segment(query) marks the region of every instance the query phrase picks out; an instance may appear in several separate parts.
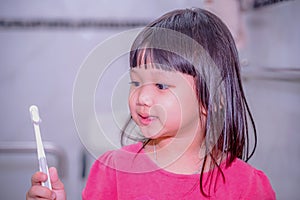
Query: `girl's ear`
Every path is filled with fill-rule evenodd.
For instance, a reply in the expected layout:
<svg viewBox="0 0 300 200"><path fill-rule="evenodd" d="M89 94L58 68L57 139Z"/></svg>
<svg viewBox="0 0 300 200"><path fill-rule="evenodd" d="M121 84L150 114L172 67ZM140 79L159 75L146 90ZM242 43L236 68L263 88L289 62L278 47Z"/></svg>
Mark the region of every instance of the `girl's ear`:
<svg viewBox="0 0 300 200"><path fill-rule="evenodd" d="M207 111L201 104L199 112L200 117L199 115L200 122L202 127L205 127L206 126L207 118Z"/></svg>
<svg viewBox="0 0 300 200"><path fill-rule="evenodd" d="M206 118L207 115L207 111L202 104L200 107L200 114L205 116Z"/></svg>

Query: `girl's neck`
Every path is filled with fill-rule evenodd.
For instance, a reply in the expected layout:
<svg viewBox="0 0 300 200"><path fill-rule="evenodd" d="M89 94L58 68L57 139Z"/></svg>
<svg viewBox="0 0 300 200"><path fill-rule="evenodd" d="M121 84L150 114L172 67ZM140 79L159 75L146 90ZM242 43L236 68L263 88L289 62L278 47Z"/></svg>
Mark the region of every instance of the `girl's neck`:
<svg viewBox="0 0 300 200"><path fill-rule="evenodd" d="M205 149L200 147L203 142L203 140L200 136L197 138L161 138L152 140L146 145L145 150L148 154L151 159L160 167L167 171L180 174L190 174L199 173L202 167L205 154Z"/></svg>

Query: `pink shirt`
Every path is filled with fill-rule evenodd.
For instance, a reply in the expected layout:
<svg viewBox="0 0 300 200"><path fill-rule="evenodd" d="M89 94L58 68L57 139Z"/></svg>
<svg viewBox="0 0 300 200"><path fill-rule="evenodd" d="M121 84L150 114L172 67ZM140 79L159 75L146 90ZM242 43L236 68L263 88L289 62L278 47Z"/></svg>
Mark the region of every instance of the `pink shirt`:
<svg viewBox="0 0 300 200"><path fill-rule="evenodd" d="M110 151L101 156L93 165L85 188L82 193L82 200L112 200L116 199L123 200L179 200L208 199L203 196L199 188L199 174L187 175L175 174L161 169L145 154L143 150L139 153L137 153L141 148L141 143L136 144L124 147L120 150ZM212 199L276 199L275 194L266 175L261 171L255 169L240 159L235 159L231 166L226 169L224 162L221 166L225 177L225 182L224 184L221 174L218 178L217 184L213 184L210 195ZM204 183L206 178L210 172L204 173ZM204 186L206 192L209 187L209 183Z"/></svg>

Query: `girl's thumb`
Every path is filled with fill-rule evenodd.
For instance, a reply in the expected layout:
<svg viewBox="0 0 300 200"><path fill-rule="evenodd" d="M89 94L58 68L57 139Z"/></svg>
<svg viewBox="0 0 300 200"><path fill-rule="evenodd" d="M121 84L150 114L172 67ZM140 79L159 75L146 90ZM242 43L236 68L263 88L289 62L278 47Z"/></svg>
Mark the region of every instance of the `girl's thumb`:
<svg viewBox="0 0 300 200"><path fill-rule="evenodd" d="M58 170L54 167L50 167L49 170L50 178L52 186L52 189L55 190L62 190L64 189L64 185L63 184L59 178L57 171Z"/></svg>

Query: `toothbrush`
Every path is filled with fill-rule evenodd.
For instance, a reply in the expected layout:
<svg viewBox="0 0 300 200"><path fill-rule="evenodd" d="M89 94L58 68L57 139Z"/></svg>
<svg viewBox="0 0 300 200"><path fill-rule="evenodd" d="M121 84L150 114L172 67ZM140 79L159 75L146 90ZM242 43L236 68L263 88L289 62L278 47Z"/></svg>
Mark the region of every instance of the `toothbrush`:
<svg viewBox="0 0 300 200"><path fill-rule="evenodd" d="M52 190L48 168L47 162L46 158L42 141L41 137L39 124L41 121L39 114L38 107L34 105L31 105L29 109L34 128L35 135L37 146L37 150L39 165L39 170L44 173L47 174L48 178L45 182L42 182L42 186L45 186Z"/></svg>

